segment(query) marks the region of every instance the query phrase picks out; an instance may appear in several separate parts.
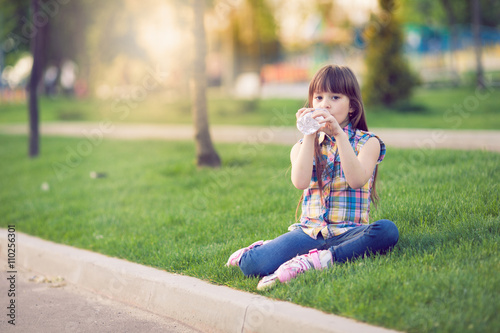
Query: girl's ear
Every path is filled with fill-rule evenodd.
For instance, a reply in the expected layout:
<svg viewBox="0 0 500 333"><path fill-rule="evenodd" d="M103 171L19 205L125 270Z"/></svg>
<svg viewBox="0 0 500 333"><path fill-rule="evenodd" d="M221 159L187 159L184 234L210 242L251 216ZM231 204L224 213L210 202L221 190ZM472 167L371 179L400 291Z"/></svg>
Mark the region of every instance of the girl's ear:
<svg viewBox="0 0 500 333"><path fill-rule="evenodd" d="M355 106L355 105L356 104L351 102L349 106L349 112L351 115L355 115L354 114L357 109Z"/></svg>

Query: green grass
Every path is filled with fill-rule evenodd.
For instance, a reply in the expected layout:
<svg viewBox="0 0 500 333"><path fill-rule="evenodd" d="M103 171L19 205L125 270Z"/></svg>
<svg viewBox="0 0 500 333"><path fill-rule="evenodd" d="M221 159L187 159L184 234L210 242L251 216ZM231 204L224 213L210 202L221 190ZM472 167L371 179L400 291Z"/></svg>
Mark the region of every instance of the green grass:
<svg viewBox="0 0 500 333"><path fill-rule="evenodd" d="M300 194L289 181L289 147L268 145L218 144L217 148L223 159L223 167L217 170L197 169L194 165L195 146L190 142L130 141L107 140L78 158L68 154L82 146L82 139L42 138L42 157L32 160L26 158L26 138L19 136L0 136L0 202L1 226L15 224L17 230L51 240L125 259L172 272L193 276L218 284L256 293L257 278L245 278L237 268L227 268L223 265L232 252L257 240L273 238L285 232L294 219L295 207ZM400 241L391 254L362 259L325 270L309 272L288 283L261 294L391 328L412 332L498 332L500 325L500 260L499 254L500 232L500 154L483 151L430 150L424 152L424 158L414 158L420 152L413 150L390 149L380 169L378 186L381 199L378 209L372 212L372 220L387 218L395 221L400 230ZM104 172L108 177L95 179L88 177L91 171ZM50 191L40 189L43 182L49 183Z"/></svg>
<svg viewBox="0 0 500 333"><path fill-rule="evenodd" d="M391 108L375 107L366 106L368 124L374 128L433 128L456 129L500 129L500 93L492 88L479 94L472 88L459 88L425 89L417 89L411 100ZM191 106L188 98L172 101L159 94L150 93L144 100L119 101L77 100L66 98L49 99L43 97L40 104L41 121L100 121L107 119L117 122L136 122L186 124L191 124ZM295 112L304 105L306 91L303 98L293 99L238 100L209 94L209 115L211 124L255 125L266 126L275 124L282 126L295 126ZM27 113L25 103L0 105L0 123L27 122Z"/></svg>

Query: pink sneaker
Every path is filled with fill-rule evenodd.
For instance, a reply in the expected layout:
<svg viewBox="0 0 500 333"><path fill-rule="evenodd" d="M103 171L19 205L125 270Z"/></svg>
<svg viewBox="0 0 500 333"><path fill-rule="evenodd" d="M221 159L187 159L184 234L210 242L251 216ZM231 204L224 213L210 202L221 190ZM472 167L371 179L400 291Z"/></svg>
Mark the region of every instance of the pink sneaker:
<svg viewBox="0 0 500 333"><path fill-rule="evenodd" d="M271 288L278 282L285 283L294 278L299 274L304 272L314 267L314 269L323 269L329 266L332 262L332 256L330 250L320 250L314 249L309 252L309 254L298 256L284 263L272 274L261 279L257 287L258 290L263 290Z"/></svg>
<svg viewBox="0 0 500 333"><path fill-rule="evenodd" d="M229 267L230 266L239 266L239 262L243 254L256 246L265 244L266 243L270 241L263 241L261 240L256 242L245 248L238 250L231 255L228 260L225 266Z"/></svg>

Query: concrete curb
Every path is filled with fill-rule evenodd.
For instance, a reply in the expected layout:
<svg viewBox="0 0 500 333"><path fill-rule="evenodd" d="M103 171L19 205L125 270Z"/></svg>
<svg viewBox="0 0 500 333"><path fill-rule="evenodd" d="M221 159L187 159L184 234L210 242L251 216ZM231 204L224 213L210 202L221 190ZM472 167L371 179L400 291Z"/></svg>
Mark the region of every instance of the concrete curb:
<svg viewBox="0 0 500 333"><path fill-rule="evenodd" d="M62 276L66 281L120 302L135 306L159 315L171 318L204 332L350 332L385 333L394 331L369 325L350 319L328 314L312 309L285 302L271 300L262 296L235 290L227 287L213 285L195 278L170 273L123 260L39 239L16 231L16 265L26 268L38 273L51 276ZM7 237L0 237L0 249L7 249ZM7 234L7 229L0 229L3 236Z"/></svg>

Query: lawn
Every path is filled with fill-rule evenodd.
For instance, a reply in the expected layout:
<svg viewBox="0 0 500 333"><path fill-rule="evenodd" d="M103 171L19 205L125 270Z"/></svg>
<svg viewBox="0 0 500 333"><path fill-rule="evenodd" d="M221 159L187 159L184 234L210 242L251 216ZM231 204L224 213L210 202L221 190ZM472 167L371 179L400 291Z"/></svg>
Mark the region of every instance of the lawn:
<svg viewBox="0 0 500 333"><path fill-rule="evenodd" d="M191 142L129 141L107 140L78 158L70 154L84 139L42 137L42 157L32 160L26 158L26 138L21 136L0 136L0 201L1 227L14 223L17 230L46 239L125 259L172 272L193 276L218 284L256 293L257 278L244 278L238 268L223 266L232 252L257 240L273 238L283 233L292 222L300 192L291 185L289 170L289 147L269 145L216 144L224 166L218 170L198 169L194 166L195 147ZM500 260L499 254L500 231L500 154L483 151L434 150L425 152L425 158L412 158L416 150L390 149L380 169L378 186L381 202L371 217L372 221L382 218L394 220L400 230L400 241L392 253L335 266L328 270L308 272L287 284L261 294L387 327L410 332L498 332L500 325ZM94 179L89 176L92 171L106 173L106 177Z"/></svg>
<svg viewBox="0 0 500 333"><path fill-rule="evenodd" d="M491 87L482 93L472 88L417 89L411 100L391 108L374 107L366 106L368 125L375 128L433 128L456 129L500 129L500 93ZM75 100L68 98L42 99L40 103L41 121L99 121L107 119L117 122L137 122L187 124L191 123L191 106L188 98L170 100L159 94L152 93L140 100L101 101L97 100ZM241 100L229 98L223 98L213 92L209 96L208 108L212 124L254 125L269 126L278 115L281 125L295 126L295 112L304 105L305 96L294 99ZM27 121L26 103L0 104L0 123L18 123Z"/></svg>

